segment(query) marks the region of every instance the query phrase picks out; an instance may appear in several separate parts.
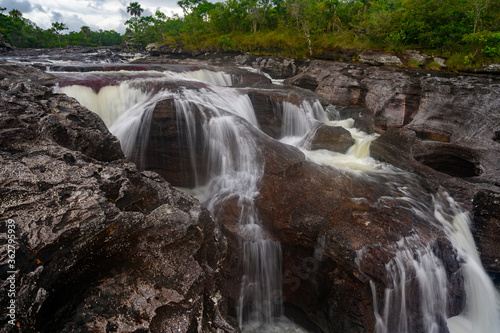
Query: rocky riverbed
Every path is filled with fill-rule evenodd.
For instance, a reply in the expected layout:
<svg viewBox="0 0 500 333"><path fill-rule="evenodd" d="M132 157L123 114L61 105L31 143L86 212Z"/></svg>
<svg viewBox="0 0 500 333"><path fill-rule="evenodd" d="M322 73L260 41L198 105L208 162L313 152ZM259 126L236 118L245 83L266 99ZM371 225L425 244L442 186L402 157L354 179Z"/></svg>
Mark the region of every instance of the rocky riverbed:
<svg viewBox="0 0 500 333"><path fill-rule="evenodd" d="M2 238L8 240L8 225L2 221L14 220L17 243L15 249L16 325L12 327L7 316L0 318L4 330L30 332L88 331L101 332L238 332L235 308L241 274L236 219L240 213L235 199L225 202L216 220L195 198L169 185L192 186L192 174L183 167L181 150L186 149L174 134L179 125L172 99L159 102L154 111L147 171L140 171L134 163L126 161L117 139L111 135L101 119L67 96L53 93L51 89L59 79L36 68L5 63L0 66L0 174ZM381 134L370 149L375 158L416 174L419 184L430 192L419 199L430 204L433 199L430 194L444 188L472 214L473 230L484 266L492 275L500 274L500 206L498 202L500 195L500 83L493 77L468 76L358 64L244 55L212 56L207 59L160 56L135 60L146 68L160 68L165 62L249 66L285 81L291 88L271 86L266 78L250 73L241 79L243 91L249 95L262 131L253 133L266 165L257 206L272 237L280 241L283 247L284 299L304 318L311 331L336 332L370 332L376 327L369 278L379 286L389 285L384 265L391 259L390 243L417 231L440 257L448 275L451 291L449 314L458 314L463 308L463 282L457 274L460 262L445 235L393 201L375 207L383 190L376 185L389 179L359 181L308 161L300 150L277 143L283 118L274 105L285 100L297 104L315 92L324 106L331 104L349 106L342 111L355 120L356 126L367 132ZM314 141L318 148L344 152L353 141L349 134L337 128L325 127ZM122 57L112 50L80 50L65 52L59 57L66 62L78 61L82 53L91 53L95 59L131 60L133 56ZM26 64L36 63L41 69L51 65L38 51L16 51ZM8 272L8 247L1 247L2 272ZM179 164L161 162L160 156L177 156ZM12 297L1 294L0 305L6 309ZM358 256L364 245L377 243L379 247L369 247L363 258ZM170 128L171 140L163 135L163 128ZM232 68L233 75L243 75L240 68ZM6 288L11 282L3 279L2 284Z"/></svg>

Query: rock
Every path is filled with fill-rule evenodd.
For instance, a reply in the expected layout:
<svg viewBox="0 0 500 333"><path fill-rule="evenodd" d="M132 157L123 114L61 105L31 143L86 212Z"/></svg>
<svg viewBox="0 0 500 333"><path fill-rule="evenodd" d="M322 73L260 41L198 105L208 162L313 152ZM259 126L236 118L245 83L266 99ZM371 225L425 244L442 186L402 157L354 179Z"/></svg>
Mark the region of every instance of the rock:
<svg viewBox="0 0 500 333"><path fill-rule="evenodd" d="M0 34L0 52L4 52L12 50L12 47L10 43L6 40L2 34Z"/></svg>
<svg viewBox="0 0 500 333"><path fill-rule="evenodd" d="M187 332L198 326L203 331L237 332L221 315L226 313L224 300L213 302L218 292L220 275L216 273L221 259L225 256L225 240L208 212L197 200L173 188L154 172L139 172L133 163L125 162L117 141L107 130L99 118L64 95L54 95L49 89L33 82L44 81L45 76L36 69L29 69L30 75L22 79L17 77L22 68L11 67L12 74L2 66L0 141L0 184L1 192L0 213L3 221L10 221L15 226L16 244L15 278L16 290L16 319L24 332L95 331ZM1 247L0 254L2 270L7 270L7 247ZM7 323L5 313L1 319L2 331L16 331ZM0 305L6 308L9 300L5 292L0 298ZM7 226L3 223L0 230L3 239L7 239ZM9 282L0 280L3 290Z"/></svg>
<svg viewBox="0 0 500 333"><path fill-rule="evenodd" d="M162 55L173 56L177 57L182 56L189 56L198 55L200 52L189 52L184 49L183 43L149 43L145 48L148 53L152 56L156 57Z"/></svg>
<svg viewBox="0 0 500 333"><path fill-rule="evenodd" d="M478 70L477 72L479 73L496 74L500 74L500 64L498 63L492 63L494 64L485 65L481 66Z"/></svg>
<svg viewBox="0 0 500 333"><path fill-rule="evenodd" d="M378 66L382 65L389 66L395 66L402 65L401 61L398 57L393 54L388 53L380 51L371 50L367 50L359 53L359 60L360 62Z"/></svg>
<svg viewBox="0 0 500 333"><path fill-rule="evenodd" d="M447 68L447 65L445 64L446 60L442 58L438 57L433 57L433 61L437 63L441 68Z"/></svg>
<svg viewBox="0 0 500 333"><path fill-rule="evenodd" d="M500 193L485 190L475 194L473 201L473 225L472 227L475 240L478 245L478 249L481 254L482 264L488 272L500 273L500 250L498 246L500 239Z"/></svg>
<svg viewBox="0 0 500 333"><path fill-rule="evenodd" d="M335 63L314 60L307 69L293 78L287 79L286 83L312 89L333 104L356 105L366 107L373 115L374 130L381 132L398 127L404 127L414 132L417 138L411 146L402 145L389 161L409 170L416 170L414 165L402 165L398 159L397 154L405 155L409 152L413 152L413 161L430 167L445 175L457 176L453 182L447 177L442 181L451 185L450 191L458 195L462 204L471 209L470 196L479 188L487 188L494 191L500 191L496 162L500 159L498 143L500 130L498 126L500 91L498 82L485 78L460 76L453 74L435 72L431 75L425 71ZM385 146L402 143L393 138L383 142ZM434 179L439 179L439 174L432 173ZM420 174L427 178L428 171ZM388 132L388 139L395 132ZM450 169L454 164L458 169Z"/></svg>
<svg viewBox="0 0 500 333"><path fill-rule="evenodd" d="M317 128L311 140L311 145L310 149L313 150L324 149L336 152L342 153L346 153L351 146L355 144L355 141L347 130L341 127L337 127L322 125L318 128Z"/></svg>
<svg viewBox="0 0 500 333"><path fill-rule="evenodd" d="M415 60L417 61L419 66L424 66L431 58L430 56L423 54L420 53L420 51L414 50L405 50L405 54L407 54L410 60Z"/></svg>

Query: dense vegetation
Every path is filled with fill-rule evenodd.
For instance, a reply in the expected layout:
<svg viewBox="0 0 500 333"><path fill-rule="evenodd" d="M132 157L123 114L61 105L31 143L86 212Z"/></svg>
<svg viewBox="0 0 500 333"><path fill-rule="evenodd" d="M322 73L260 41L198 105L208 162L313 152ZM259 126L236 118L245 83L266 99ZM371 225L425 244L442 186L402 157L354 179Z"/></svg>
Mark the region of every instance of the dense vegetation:
<svg viewBox="0 0 500 333"><path fill-rule="evenodd" d="M71 45L94 46L103 46L118 45L122 43L122 36L115 31L105 31L101 30L97 31L92 31L88 26L82 26L79 32L71 32L63 34L64 31L69 29L63 23L57 22L52 23L52 27L45 30L40 28L28 19L22 17L22 13L17 10L11 10L8 15L4 15L5 8L0 8L0 33L13 47L30 48L46 48L63 47Z"/></svg>
<svg viewBox="0 0 500 333"><path fill-rule="evenodd" d="M125 23L127 30L123 40L143 47L151 42L182 43L187 50L271 53L297 57L320 56L327 50L380 48L397 53L409 48L449 57L452 67L471 66L500 60L500 1L496 0L278 0L230 0L214 3L203 0L181 0L177 2L184 12L184 16L168 16L158 11L152 16L140 16L143 11L138 2L131 2L127 9L131 16ZM1 31L15 46L46 47L80 44L91 45L107 45L121 41L121 37L114 31L93 32L88 30L61 35L57 27L43 31L21 17L0 15Z"/></svg>
<svg viewBox="0 0 500 333"><path fill-rule="evenodd" d="M167 17L158 11L155 16L135 17L126 22L129 35L133 36L135 41L143 45L155 41L184 44L186 49L270 53L301 57L308 56L321 56L325 50L378 48L399 53L405 49L418 49L431 54L437 54L448 57L451 67L472 66L500 60L500 1L494 0L282 0L227 0L223 2L212 3L205 0L181 0L177 2L184 12L184 17Z"/></svg>

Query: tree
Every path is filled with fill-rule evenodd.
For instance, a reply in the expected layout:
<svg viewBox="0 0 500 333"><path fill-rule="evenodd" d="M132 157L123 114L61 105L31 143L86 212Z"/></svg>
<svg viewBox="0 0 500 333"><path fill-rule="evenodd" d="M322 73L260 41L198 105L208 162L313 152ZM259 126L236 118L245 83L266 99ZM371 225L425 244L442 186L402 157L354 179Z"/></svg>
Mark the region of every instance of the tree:
<svg viewBox="0 0 500 333"><path fill-rule="evenodd" d="M82 26L80 32L86 36L87 37L89 37L91 30L88 26Z"/></svg>
<svg viewBox="0 0 500 333"><path fill-rule="evenodd" d="M54 22L53 24L52 22L52 27L50 30L56 34L58 40L59 46L60 48L61 46L61 44L60 35L63 30L68 30L68 27L63 23L58 22Z"/></svg>
<svg viewBox="0 0 500 333"><path fill-rule="evenodd" d="M140 4L137 2L130 2L129 6L127 8L127 13L130 13L131 16L141 16L141 15L144 10L145 9L142 9Z"/></svg>
<svg viewBox="0 0 500 333"><path fill-rule="evenodd" d="M18 10L16 9L12 9L14 10L9 11L9 15L14 18L20 18L22 17L22 13Z"/></svg>
<svg viewBox="0 0 500 333"><path fill-rule="evenodd" d="M474 0L472 1L474 16L474 24L473 33L475 33L479 31L481 20L481 16L483 12L484 11L488 8L490 4L490 0Z"/></svg>

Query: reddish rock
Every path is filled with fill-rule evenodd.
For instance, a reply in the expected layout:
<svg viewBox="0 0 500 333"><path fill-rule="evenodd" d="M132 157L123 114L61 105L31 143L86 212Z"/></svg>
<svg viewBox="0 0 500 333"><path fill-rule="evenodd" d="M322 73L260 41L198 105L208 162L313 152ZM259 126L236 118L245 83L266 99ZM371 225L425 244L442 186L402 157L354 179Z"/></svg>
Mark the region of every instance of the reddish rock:
<svg viewBox="0 0 500 333"><path fill-rule="evenodd" d="M322 125L318 128L317 128L311 140L311 145L310 149L313 150L324 149L336 152L342 153L346 153L351 146L355 144L355 141L352 137L349 131L341 127L337 127Z"/></svg>

